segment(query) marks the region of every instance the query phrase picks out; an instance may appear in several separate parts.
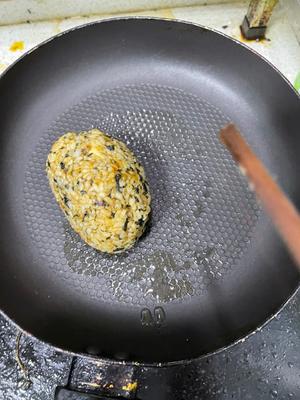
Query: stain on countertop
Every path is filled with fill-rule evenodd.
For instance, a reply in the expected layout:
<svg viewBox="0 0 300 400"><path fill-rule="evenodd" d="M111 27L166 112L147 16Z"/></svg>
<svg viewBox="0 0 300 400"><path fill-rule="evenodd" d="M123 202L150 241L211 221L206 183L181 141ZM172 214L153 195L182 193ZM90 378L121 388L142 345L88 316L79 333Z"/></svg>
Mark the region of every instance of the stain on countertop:
<svg viewBox="0 0 300 400"><path fill-rule="evenodd" d="M24 41L14 41L11 45L9 49L14 52L24 50L25 44L24 46Z"/></svg>
<svg viewBox="0 0 300 400"><path fill-rule="evenodd" d="M8 66L8 64L2 63L0 61L0 73L2 73Z"/></svg>
<svg viewBox="0 0 300 400"><path fill-rule="evenodd" d="M299 91L300 94L300 71L299 71L295 79L294 86L297 91Z"/></svg>

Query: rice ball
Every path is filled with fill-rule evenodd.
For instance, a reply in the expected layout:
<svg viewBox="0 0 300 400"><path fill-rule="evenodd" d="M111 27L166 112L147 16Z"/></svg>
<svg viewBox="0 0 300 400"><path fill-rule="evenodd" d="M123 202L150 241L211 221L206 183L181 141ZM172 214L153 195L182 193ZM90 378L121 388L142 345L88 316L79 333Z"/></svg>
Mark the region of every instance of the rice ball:
<svg viewBox="0 0 300 400"><path fill-rule="evenodd" d="M150 214L150 205L151 199L144 169L134 155L124 143L109 136L97 129L93 129L89 131L77 133L72 132L64 134L53 144L46 163L46 169L51 189L58 203L63 211L71 226L87 244L98 250L108 253L117 253L132 247L143 233Z"/></svg>

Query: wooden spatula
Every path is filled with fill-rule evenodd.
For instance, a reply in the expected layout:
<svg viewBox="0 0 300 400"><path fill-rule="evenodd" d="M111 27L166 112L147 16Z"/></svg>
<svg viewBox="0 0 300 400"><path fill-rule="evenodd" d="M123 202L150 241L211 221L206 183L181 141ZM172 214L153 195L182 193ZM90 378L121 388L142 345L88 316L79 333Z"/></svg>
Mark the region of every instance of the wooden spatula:
<svg viewBox="0 0 300 400"><path fill-rule="evenodd" d="M220 140L224 143L239 166L242 172L246 175L258 198L259 198L285 243L300 270L300 216L295 207L273 179L270 175L265 167L245 141L237 129L234 124L229 124L220 131Z"/></svg>

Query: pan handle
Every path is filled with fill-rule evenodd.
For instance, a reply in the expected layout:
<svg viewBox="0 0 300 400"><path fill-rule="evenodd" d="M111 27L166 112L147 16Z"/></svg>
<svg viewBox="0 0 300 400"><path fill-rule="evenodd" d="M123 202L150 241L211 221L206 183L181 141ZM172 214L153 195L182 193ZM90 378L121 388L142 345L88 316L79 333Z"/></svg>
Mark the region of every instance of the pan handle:
<svg viewBox="0 0 300 400"><path fill-rule="evenodd" d="M115 400L113 399L120 400L129 400L122 397L108 397L101 395L90 394L82 392L71 390L64 387L57 387L56 389L55 396L55 400Z"/></svg>
<svg viewBox="0 0 300 400"><path fill-rule="evenodd" d="M119 364L112 363L108 361L101 361L98 359L86 357L80 357L74 356L71 362L68 380L66 386L57 386L54 398L56 400L90 400L94 399L103 400L107 399L128 400L138 400L137 396L137 378L136 380L137 367L133 365Z"/></svg>

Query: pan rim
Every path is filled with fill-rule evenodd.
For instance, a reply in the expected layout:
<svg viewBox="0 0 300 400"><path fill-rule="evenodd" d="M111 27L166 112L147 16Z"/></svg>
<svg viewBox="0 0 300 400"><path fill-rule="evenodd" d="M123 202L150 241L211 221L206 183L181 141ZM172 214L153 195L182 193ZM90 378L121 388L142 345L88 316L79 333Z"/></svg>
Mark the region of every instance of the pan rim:
<svg viewBox="0 0 300 400"><path fill-rule="evenodd" d="M42 343L50 346L55 350L74 357L78 356L85 359L101 362L113 365L121 365L148 367L160 367L164 368L181 365L186 365L209 357L220 353L238 344L242 343L256 333L261 330L280 313L295 296L300 288L300 277L295 288L292 292L282 303L275 312L265 319L254 329L243 335L232 342L215 350L194 357L190 359L185 359L166 362L150 362L128 361L120 361L100 356L95 356L84 353L76 352L54 345L47 341L39 338L22 328L14 319L10 317L0 308L0 315L10 322L19 330L27 336L36 339ZM146 16L122 16L103 19L81 24L66 30L48 38L27 51L23 54L7 67L5 71L0 76L2 80L8 72L19 62L28 55L36 51L41 47L62 36L77 30L98 24L122 21L156 21L187 25L209 31L221 36L241 46L251 52L257 57L266 63L282 78L300 101L300 94L278 68L267 59L255 50L250 47L246 44L216 29L203 25L181 19Z"/></svg>

